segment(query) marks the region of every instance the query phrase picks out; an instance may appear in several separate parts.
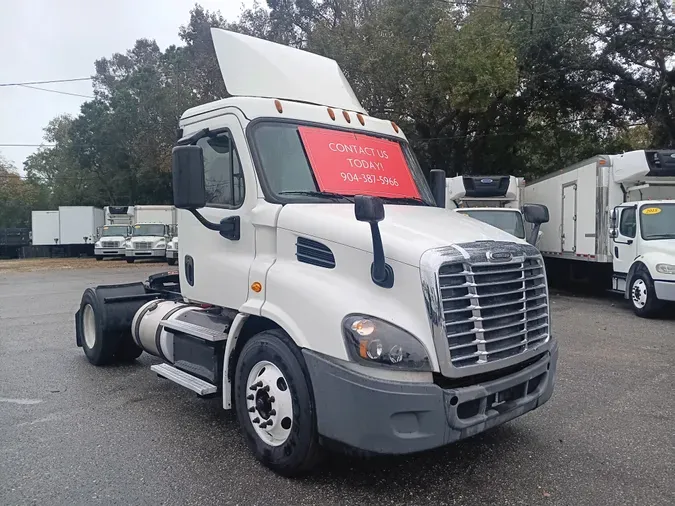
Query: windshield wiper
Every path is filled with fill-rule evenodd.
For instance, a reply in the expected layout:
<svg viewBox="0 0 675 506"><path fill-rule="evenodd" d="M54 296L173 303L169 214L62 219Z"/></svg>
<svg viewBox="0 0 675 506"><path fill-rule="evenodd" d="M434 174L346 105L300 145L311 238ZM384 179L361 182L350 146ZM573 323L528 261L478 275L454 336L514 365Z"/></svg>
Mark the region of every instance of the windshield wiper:
<svg viewBox="0 0 675 506"><path fill-rule="evenodd" d="M431 205L422 199L415 197L382 197L384 201L395 203L408 204L412 203L417 204L421 204L427 206Z"/></svg>
<svg viewBox="0 0 675 506"><path fill-rule="evenodd" d="M315 197L322 198L327 198L336 201L341 201L354 202L353 198L342 194L330 192L314 191L283 191L278 193L281 195L298 195Z"/></svg>

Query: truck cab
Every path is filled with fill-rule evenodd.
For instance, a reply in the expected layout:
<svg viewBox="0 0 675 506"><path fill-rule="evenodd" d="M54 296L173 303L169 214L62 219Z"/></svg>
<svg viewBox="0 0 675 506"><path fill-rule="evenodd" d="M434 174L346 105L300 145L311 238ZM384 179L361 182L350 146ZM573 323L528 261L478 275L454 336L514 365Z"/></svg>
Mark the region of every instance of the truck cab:
<svg viewBox="0 0 675 506"><path fill-rule="evenodd" d="M282 475L298 475L314 468L323 448L351 448L367 454L405 454L443 446L509 421L546 403L553 393L558 349L550 328L546 275L540 253L524 240L445 208L445 174L436 170L427 181L401 129L393 122L369 116L355 96L336 62L313 54L215 28L211 33L229 97L187 110L180 119L179 138L173 150L173 189L180 233L179 271L155 276L142 283L96 287L85 292L76 318L77 342L93 365L133 359L145 351L162 360L150 370L202 396L218 396L226 409L234 409L249 449L265 465Z"/></svg>
<svg viewBox="0 0 675 506"><path fill-rule="evenodd" d="M536 211L530 206L523 206L522 195L525 184L524 179L513 176L457 176L446 180L447 205L450 209L498 228L520 239L526 240L536 247L542 235L538 225L547 221L548 210L540 206ZM533 221L526 226L526 217L533 216ZM524 217L525 207L530 207Z"/></svg>
<svg viewBox="0 0 675 506"><path fill-rule="evenodd" d="M612 281L613 289L625 294L633 306L634 311L642 317L658 313L666 302L675 302L675 151L662 150L649 152L638 151L614 156L612 162L614 169L610 175L621 187L624 202L614 207L610 214L610 235L613 271Z"/></svg>
<svg viewBox="0 0 675 506"><path fill-rule="evenodd" d="M165 258L166 254L166 247L169 240L169 226L161 223L136 223L131 229L131 235L125 245L125 256L128 263L133 263L136 259L143 258Z"/></svg>
<svg viewBox="0 0 675 506"><path fill-rule="evenodd" d="M106 225L101 227L99 236L95 244L95 258L99 261L106 257L125 257L125 245L131 235L131 227L128 225Z"/></svg>
<svg viewBox="0 0 675 506"><path fill-rule="evenodd" d="M167 243L166 252L166 257L168 265L176 265L178 260L178 235L177 226L173 226L171 232L171 240Z"/></svg>

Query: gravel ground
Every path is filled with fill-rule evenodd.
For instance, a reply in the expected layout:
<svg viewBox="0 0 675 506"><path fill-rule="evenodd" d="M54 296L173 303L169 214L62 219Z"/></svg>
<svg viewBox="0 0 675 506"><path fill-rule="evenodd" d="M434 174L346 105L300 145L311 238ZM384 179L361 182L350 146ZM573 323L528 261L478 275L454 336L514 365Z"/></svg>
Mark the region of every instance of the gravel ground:
<svg viewBox="0 0 675 506"><path fill-rule="evenodd" d="M217 400L201 400L179 386L157 378L148 368L157 361L145 354L133 365L97 369L88 364L81 350L75 347L73 317L84 288L95 284L132 281L167 268L161 264L128 265L110 261L54 260L17 262L9 269L0 261L0 505L176 504L307 505L330 504L465 504L656 505L675 504L675 410L674 406L675 318L650 321L637 319L619 299L587 298L558 294L552 295L552 320L561 349L556 392L545 407L492 431L443 449L414 456L365 460L333 455L306 480L284 480L258 465L246 449L234 416L219 407Z"/></svg>

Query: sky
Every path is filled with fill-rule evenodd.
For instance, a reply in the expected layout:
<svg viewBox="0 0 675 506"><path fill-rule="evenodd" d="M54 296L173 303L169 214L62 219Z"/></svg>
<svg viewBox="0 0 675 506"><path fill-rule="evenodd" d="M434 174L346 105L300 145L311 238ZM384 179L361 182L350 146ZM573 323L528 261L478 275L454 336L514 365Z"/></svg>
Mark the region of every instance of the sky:
<svg viewBox="0 0 675 506"><path fill-rule="evenodd" d="M178 29L189 21L189 12L197 2L209 11L219 10L228 21L236 20L243 9L252 5L253 0L24 0L15 1L0 0L0 84L9 83L88 77L95 73L94 63L97 59L130 49L138 38L154 39L162 49L172 44L179 44ZM41 91L19 86L0 86L0 154L11 162L22 172L23 162L38 146L7 146L7 144L25 144L38 145L43 142L43 129L51 119L60 114L78 115L81 104L88 98ZM91 96L93 92L89 81L35 85L77 95Z"/></svg>

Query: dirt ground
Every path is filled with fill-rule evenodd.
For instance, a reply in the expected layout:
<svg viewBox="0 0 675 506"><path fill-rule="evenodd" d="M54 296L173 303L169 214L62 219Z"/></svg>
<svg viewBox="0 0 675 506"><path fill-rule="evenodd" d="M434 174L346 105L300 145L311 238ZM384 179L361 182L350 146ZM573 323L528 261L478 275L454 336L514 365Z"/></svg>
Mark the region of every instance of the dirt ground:
<svg viewBox="0 0 675 506"><path fill-rule="evenodd" d="M73 270L99 268L128 268L130 269L139 268L143 266L147 267L151 263L159 266L167 263L154 261L137 261L133 264L129 264L123 259L105 259L101 261L97 261L93 258L33 258L25 259L0 260L0 273L45 271L60 270Z"/></svg>

